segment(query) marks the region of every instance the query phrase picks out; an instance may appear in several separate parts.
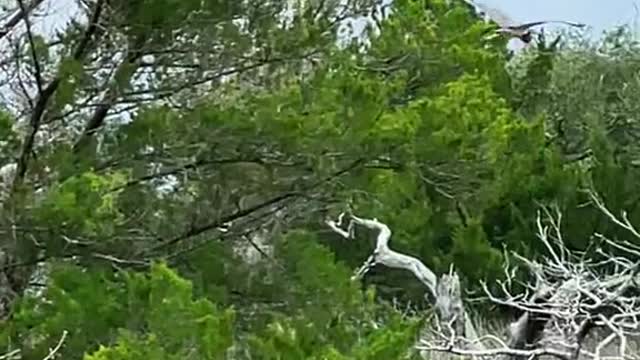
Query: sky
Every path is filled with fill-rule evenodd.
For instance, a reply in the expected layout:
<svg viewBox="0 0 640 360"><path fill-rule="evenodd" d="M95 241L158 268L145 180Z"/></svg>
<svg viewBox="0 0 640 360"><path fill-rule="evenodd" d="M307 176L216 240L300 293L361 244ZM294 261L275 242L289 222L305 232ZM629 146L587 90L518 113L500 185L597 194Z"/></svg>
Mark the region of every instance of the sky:
<svg viewBox="0 0 640 360"><path fill-rule="evenodd" d="M564 20L585 23L588 27L593 36L601 35L603 31L610 30L616 26L625 24L634 25L634 21L640 23L640 0L514 0L479 0L483 3L500 10L517 22L524 22L540 20ZM636 32L639 27L635 26Z"/></svg>
<svg viewBox="0 0 640 360"><path fill-rule="evenodd" d="M640 25L640 0L477 0L477 1L500 10L517 22L523 22L539 20L565 20L581 22L587 24L592 35L597 37L604 31L623 24L629 24L633 25L636 20ZM50 15L44 22L39 24L43 28L50 30L64 24L77 9L75 5L76 0L47 0L44 5ZM0 4L7 1L0 0Z"/></svg>

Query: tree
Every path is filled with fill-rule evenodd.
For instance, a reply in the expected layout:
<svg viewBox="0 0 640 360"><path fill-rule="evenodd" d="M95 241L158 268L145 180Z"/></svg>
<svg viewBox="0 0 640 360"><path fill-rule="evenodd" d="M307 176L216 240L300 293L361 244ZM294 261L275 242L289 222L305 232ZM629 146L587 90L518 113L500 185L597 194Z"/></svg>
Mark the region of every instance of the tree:
<svg viewBox="0 0 640 360"><path fill-rule="evenodd" d="M290 6L287 2L170 2L120 2L91 1L79 11L78 18L48 46L30 30L30 17L21 18L27 30L16 38L18 50L8 54L13 73L7 86L25 90L14 93L18 100L6 106L16 115L16 133L7 132L6 152L14 154L16 161L4 169L12 169L9 199L5 200L4 225L20 229L7 244L6 263L13 279L11 285L20 294L25 288L32 268L12 265L73 256L120 260L120 264L149 264L149 258L165 255L171 244L186 241L238 218L300 196L289 178L306 172L305 156L277 155L278 142L269 135L245 148L247 137L258 135L262 124L249 125L240 118L246 110L239 101L228 106L208 101L224 90L224 97L235 98L233 87L242 86L240 94L249 91L248 79L252 81L266 110L276 98L264 98L268 89L277 87L287 69L303 68L311 56L321 56L333 48L341 21L368 8L369 2L353 1L343 8L331 3L308 3L289 14L292 18L282 23L278 15ZM275 180L271 192L263 194L239 193L239 189L259 188L261 182L250 184L228 175L234 172L252 171L263 179ZM170 200L156 189L160 183L174 181L176 175L199 172L195 179L178 184L181 192ZM226 166L225 174L211 174L211 167ZM229 115L237 119L222 127L220 120ZM310 180L302 189L313 188L323 181ZM190 200L197 191L200 201L197 206ZM184 116L192 118L190 126L184 127ZM291 169L279 181L281 169ZM37 228L46 228L52 233L44 234ZM166 204L158 213L158 201ZM203 208L218 209L199 213ZM148 206L138 207L142 200ZM22 241L31 237L36 241Z"/></svg>
<svg viewBox="0 0 640 360"><path fill-rule="evenodd" d="M597 163L574 158L561 144L575 139L553 133L557 112L570 119L578 98L591 117L601 120L598 101L591 108L581 84L593 84L583 65L602 62L603 71L620 66L632 73L632 64L600 59L586 45L540 39L540 45L514 57L505 50L505 40L485 38L493 29L460 1L370 1L90 1L82 1L72 21L51 37L37 27L44 4L26 13L15 7L20 20L1 40L9 43L2 67L7 90L0 116L0 165L2 204L0 215L0 295L3 316L0 343L9 353L18 349L25 357L42 358L64 338L56 353L66 358L186 357L207 358L419 358L414 343L432 304L424 298L424 284L403 271L368 270L364 284L349 281L350 273L371 251L361 242L337 242L321 220L348 207L364 218L378 216L395 232L394 248L419 260L435 274L444 274L454 265L463 289L482 290L482 281L494 292L513 251L535 262L548 251L536 238L537 203L561 208L568 249L587 250L592 231L622 236L599 212L581 205L588 197L579 190L592 183L614 212L635 200L634 166L613 156L630 145L595 126L574 136L581 145L588 144ZM155 285L180 291L178 299L163 294L177 308L162 320L147 312L159 306L148 297ZM188 322L182 334L164 324ZM622 106L633 101L632 92L614 108L631 110ZM200 336L221 339L215 343L199 343ZM604 189L610 176L618 183L615 189ZM622 75L610 86L623 88ZM232 337L210 335L228 330ZM631 224L637 211L629 205Z"/></svg>
<svg viewBox="0 0 640 360"><path fill-rule="evenodd" d="M640 282L638 263L629 258L640 255L637 247L629 243L620 244L596 234L609 247L624 254L619 255L608 252L599 247L592 258L570 251L564 243L560 227L561 213L553 214L544 208L549 225L543 225L542 217L537 218L538 236L549 252L548 256L538 261L515 255L535 280L526 284L526 292L519 294L512 291L511 281L515 280L513 269L506 268L507 281L500 284L506 298L497 297L485 284L485 291L492 302L517 309L520 315L510 326L508 340L502 340L494 334L479 335L464 307L458 274L451 272L439 278L418 259L390 250L388 243L392 234L388 226L375 219L363 219L348 213L349 222L346 231L340 227L345 214L340 214L338 222L327 221L330 229L344 237L352 240L356 224L378 231L375 250L355 275L360 278L376 264L408 270L425 285L428 297L434 299L439 318L429 335L422 339L417 348L424 351L435 351L467 356L513 359L526 359L550 356L560 359L601 358L605 349L617 340L617 349L607 356L616 359L628 359L637 358L629 348L629 341L637 336L639 314L637 304ZM615 223L638 238L638 232L624 215L622 220L616 217L593 195L594 204ZM597 329L604 329L607 336L596 340L592 349L588 348L587 341ZM611 266L615 268L614 272L606 273Z"/></svg>

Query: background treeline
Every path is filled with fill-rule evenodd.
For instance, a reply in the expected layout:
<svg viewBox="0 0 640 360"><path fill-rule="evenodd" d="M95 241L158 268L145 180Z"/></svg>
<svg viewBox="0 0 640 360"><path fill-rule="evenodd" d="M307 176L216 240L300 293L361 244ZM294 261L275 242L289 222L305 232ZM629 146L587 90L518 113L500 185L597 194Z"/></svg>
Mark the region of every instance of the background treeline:
<svg viewBox="0 0 640 360"><path fill-rule="evenodd" d="M591 234L598 232L619 240L627 237L590 204L585 189L595 189L612 211L626 210L631 223L640 224L640 141L640 52L634 35L622 28L595 42L574 34L541 37L535 46L514 56L506 48L506 39L484 40L493 29L459 1L394 1L383 16L375 1L91 0L81 7L78 18L52 39L29 29L36 16L24 16L14 37L1 35L10 45L2 56L3 106L0 122L0 163L3 167L0 251L0 353L21 353L22 359L43 359L64 338L57 355L64 359L397 359L418 356L410 352L427 306L422 285L405 272L376 268L361 285L348 279L372 251L372 235L359 230L357 241L345 241L329 231L322 221L349 207L360 216L380 219L395 231L391 247L417 257L437 272L446 272L453 263L469 289L478 289L479 281L501 278L508 250L534 258L545 251L535 239L535 219L542 203L561 210L565 242L574 249L590 251L601 245ZM352 35L344 19L371 18L363 36Z"/></svg>

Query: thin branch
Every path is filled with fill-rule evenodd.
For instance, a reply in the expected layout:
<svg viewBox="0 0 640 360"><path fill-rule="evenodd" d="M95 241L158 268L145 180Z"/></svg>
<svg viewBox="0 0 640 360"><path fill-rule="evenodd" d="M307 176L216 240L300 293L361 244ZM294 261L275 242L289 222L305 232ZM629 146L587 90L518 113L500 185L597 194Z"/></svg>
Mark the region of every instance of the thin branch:
<svg viewBox="0 0 640 360"><path fill-rule="evenodd" d="M39 95L30 118L30 128L23 141L22 148L17 163L17 171L12 185L13 193L18 186L23 182L28 166L29 161L32 154L35 141L35 137L49 102L57 90L62 81L61 75L58 75L41 91ZM97 4L87 29L80 43L77 47L73 55L73 60L80 61L88 50L88 46L98 29L98 22L100 18L105 0L98 0Z"/></svg>
<svg viewBox="0 0 640 360"><path fill-rule="evenodd" d="M149 261L134 260L130 260L118 258L112 255L98 253L94 253L90 255L97 259L105 260L106 261L119 265L138 266L147 267L151 266Z"/></svg>
<svg viewBox="0 0 640 360"><path fill-rule="evenodd" d="M15 26L19 24L25 17L41 4L45 1L43 0L34 0L30 5L25 8L22 8L16 11L9 19L0 29L0 39L4 38L8 34L12 31Z"/></svg>
<svg viewBox="0 0 640 360"><path fill-rule="evenodd" d="M592 200L595 204L597 208L601 211L613 222L619 226L629 231L633 235L640 240L640 234L630 222L627 217L627 213L623 211L622 214L622 220L619 219L614 215L611 212L603 203L597 195L593 192L589 190L589 194Z"/></svg>
<svg viewBox="0 0 640 360"><path fill-rule="evenodd" d="M9 360L18 359L22 358L20 356L21 351L20 349L16 349L2 355L0 355L0 360Z"/></svg>
<svg viewBox="0 0 640 360"><path fill-rule="evenodd" d="M56 346L52 349L50 351L46 357L42 359L44 360L49 360L53 359L62 346L68 334L68 330L64 330L62 335Z"/></svg>
<svg viewBox="0 0 640 360"><path fill-rule="evenodd" d="M221 227L228 223L270 206L275 205L289 199L301 196L301 193L293 192L289 192L274 197L252 207L234 212L215 221L201 226L195 226L184 233L161 243L153 246L148 249L144 250L144 253L152 253L193 237Z"/></svg>
<svg viewBox="0 0 640 360"><path fill-rule="evenodd" d="M305 57L311 55L304 55L298 58L274 58L256 61L248 64L240 64L232 67L200 78L194 81L184 83L160 88L155 88L139 90L134 90L123 93L123 97L129 97L150 94L155 94L156 96L155 100L166 98L189 88L215 81L228 76L248 71L257 69L263 66L267 65L280 63L288 61L304 59Z"/></svg>
<svg viewBox="0 0 640 360"><path fill-rule="evenodd" d="M131 180L126 183L113 188L109 191L117 191L153 180L182 173L190 170L194 170L207 165L218 165L242 162L246 160L233 158L231 159L209 160L201 159L170 169L151 174L145 175L135 179Z"/></svg>
<svg viewBox="0 0 640 360"><path fill-rule="evenodd" d="M206 166L245 163L251 163L263 165L290 166L296 165L296 163L279 163L273 162L256 157L257 158L245 158L240 157L236 158L231 158L211 160L203 159L199 159L195 161L169 169L146 175L140 177L129 181L126 183L113 188L109 191L114 192L150 181L168 176L180 174L192 170L196 170Z"/></svg>
<svg viewBox="0 0 640 360"><path fill-rule="evenodd" d="M543 356L548 355L568 360L571 359L571 353L548 348L541 348L530 350L523 350L506 348L483 350L470 350L462 349L451 346L436 346L422 345L417 347L417 349L425 351L445 352L455 355L477 357L489 357L494 358L498 356L505 355L515 357L520 357L530 359L534 359Z"/></svg>
<svg viewBox="0 0 640 360"><path fill-rule="evenodd" d="M273 197L251 207L237 211L222 217L210 223L203 225L194 227L175 237L164 241L140 252L135 255L149 254L168 247L193 237L221 227L236 220L256 212L291 199L304 197L306 192L310 191L351 171L359 167L364 164L364 159L359 159L354 161L349 165L342 169L337 171L323 179L317 181L297 191L286 192L282 194Z"/></svg>
<svg viewBox="0 0 640 360"><path fill-rule="evenodd" d="M30 47L30 51L35 71L34 75L36 82L38 93L41 94L43 87L43 81L41 68L39 59L38 58L30 22L29 16L29 12L25 6L23 0L18 0L19 5L22 13L24 13L24 20L26 28L26 32Z"/></svg>
<svg viewBox="0 0 640 360"><path fill-rule="evenodd" d="M138 62L144 55L142 48L147 38L147 34L138 36L133 42L125 58L116 70L110 86L91 117L87 122L85 128L73 147L74 153L77 153L87 145L90 139L103 124L108 114L120 95L120 82L129 82L132 77L139 66Z"/></svg>
<svg viewBox="0 0 640 360"><path fill-rule="evenodd" d="M398 268L407 270L413 273L415 277L427 287L433 297L437 298L436 289L437 279L435 274L419 260L414 257L396 252L392 250L388 247L388 243L392 234L390 228L385 224L375 219L365 219L349 214L350 220L348 231L344 231L340 227L343 218L346 214L341 214L338 222L327 220L326 223L330 228L340 235L346 238L352 238L353 234L352 228L353 224L360 225L373 230L378 230L376 243L376 247L373 253L357 273L361 277L369 268L375 264L381 264L391 268Z"/></svg>

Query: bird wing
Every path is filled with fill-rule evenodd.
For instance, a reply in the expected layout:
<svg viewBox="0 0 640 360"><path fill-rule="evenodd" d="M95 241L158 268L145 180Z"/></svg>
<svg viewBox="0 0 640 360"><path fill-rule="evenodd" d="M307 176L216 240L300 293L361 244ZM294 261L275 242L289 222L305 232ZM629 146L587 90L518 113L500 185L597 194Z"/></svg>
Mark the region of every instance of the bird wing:
<svg viewBox="0 0 640 360"><path fill-rule="evenodd" d="M514 21L507 15L498 9L486 5L480 2L472 0L463 0L468 4L474 7L478 12L483 14L491 20L498 24L500 27L507 28L514 30L525 30L535 26L541 25L547 23L560 23L575 27L581 28L586 26L585 24L561 20L553 20L537 21L525 23L518 23Z"/></svg>
<svg viewBox="0 0 640 360"><path fill-rule="evenodd" d="M548 23L560 23L575 27L582 28L586 26L585 24L566 21L556 20L549 20L545 21L540 21L530 22L522 24L508 26L508 28L516 30L526 30L532 27L533 27Z"/></svg>

